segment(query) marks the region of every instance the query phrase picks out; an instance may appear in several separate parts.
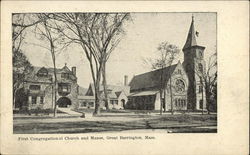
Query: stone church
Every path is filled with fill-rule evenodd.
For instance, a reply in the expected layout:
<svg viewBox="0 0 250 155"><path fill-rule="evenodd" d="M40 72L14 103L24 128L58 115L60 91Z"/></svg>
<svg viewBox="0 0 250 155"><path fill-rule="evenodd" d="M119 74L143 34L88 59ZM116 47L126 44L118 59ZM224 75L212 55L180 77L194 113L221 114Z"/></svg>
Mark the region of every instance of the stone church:
<svg viewBox="0 0 250 155"><path fill-rule="evenodd" d="M195 31L194 22L194 18L192 17L191 25L190 26L186 41L182 50L184 54L184 59L183 63L179 62L176 64L166 67L162 70L160 69L134 76L129 84L130 88L130 93L129 100L126 106L130 109L147 110L160 110L160 93L159 89L162 85L160 79L162 72L165 80L166 85L164 87L165 90L162 95L163 99L165 95L165 99L163 103L163 110L170 111L173 107L173 110L190 110L194 111L199 110L206 109L205 94L202 84L198 75L204 71L205 71L205 67L204 52L205 47L198 45L196 39L197 32ZM172 104L171 106L171 94L172 96ZM173 91L170 94L170 89Z"/></svg>

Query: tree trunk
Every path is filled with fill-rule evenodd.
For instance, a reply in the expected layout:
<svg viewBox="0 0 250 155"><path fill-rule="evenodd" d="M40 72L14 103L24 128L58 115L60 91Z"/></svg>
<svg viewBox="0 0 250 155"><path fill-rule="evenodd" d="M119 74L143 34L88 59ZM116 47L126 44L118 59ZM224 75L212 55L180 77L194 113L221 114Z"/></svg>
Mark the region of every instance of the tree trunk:
<svg viewBox="0 0 250 155"><path fill-rule="evenodd" d="M163 101L162 96L162 88L160 91L160 115L162 115L162 102L163 104L162 99Z"/></svg>
<svg viewBox="0 0 250 155"><path fill-rule="evenodd" d="M57 100L57 81L56 68L56 64L55 60L56 62L55 56L55 52L53 46L54 48L53 43L51 43L51 51L53 64L54 69L53 67L54 71L54 79L55 77L54 82L54 111L53 116L56 117L57 111L57 102L56 104Z"/></svg>
<svg viewBox="0 0 250 155"><path fill-rule="evenodd" d="M174 113L173 108L172 95L172 83L171 74L170 76L170 96L171 108L171 112L172 116Z"/></svg>
<svg viewBox="0 0 250 155"><path fill-rule="evenodd" d="M15 103L16 99L16 95L17 89L14 89L13 87L13 109L15 109L16 108Z"/></svg>
<svg viewBox="0 0 250 155"><path fill-rule="evenodd" d="M56 69L55 64L54 67L54 79L55 77L54 86L54 117L56 117L57 111L57 102L56 104L57 100L57 82Z"/></svg>
<svg viewBox="0 0 250 155"><path fill-rule="evenodd" d="M211 102L210 99L210 95L209 91L206 90L205 93L206 91L206 102L208 114L210 114L210 106Z"/></svg>
<svg viewBox="0 0 250 155"><path fill-rule="evenodd" d="M210 99L210 95L209 84L208 86L205 82L205 87L206 99L206 103L208 114L210 114L210 103L211 105Z"/></svg>
<svg viewBox="0 0 250 155"><path fill-rule="evenodd" d="M203 82L202 84L202 116L204 113L204 101L203 88Z"/></svg>
<svg viewBox="0 0 250 155"><path fill-rule="evenodd" d="M103 82L104 94L104 99L106 110L110 109L109 108L109 102L107 90L107 86L106 75L106 62L104 62L102 72L102 76L103 80L102 78Z"/></svg>
<svg viewBox="0 0 250 155"><path fill-rule="evenodd" d="M97 69L96 76L97 74L96 80L94 85L95 89L95 110L93 114L95 116L99 115L100 113L100 100L101 102L100 92L99 87L100 89L100 79L102 71L102 66L100 66L99 72ZM101 63L100 65L102 65Z"/></svg>
<svg viewBox="0 0 250 155"><path fill-rule="evenodd" d="M166 101L166 89L165 87L163 91L164 93L164 102L163 100L164 107L164 111L165 113L167 108Z"/></svg>
<svg viewBox="0 0 250 155"><path fill-rule="evenodd" d="M100 113L100 94L99 89L99 85L98 83L96 87L95 85L95 110L93 114L95 116L99 115Z"/></svg>

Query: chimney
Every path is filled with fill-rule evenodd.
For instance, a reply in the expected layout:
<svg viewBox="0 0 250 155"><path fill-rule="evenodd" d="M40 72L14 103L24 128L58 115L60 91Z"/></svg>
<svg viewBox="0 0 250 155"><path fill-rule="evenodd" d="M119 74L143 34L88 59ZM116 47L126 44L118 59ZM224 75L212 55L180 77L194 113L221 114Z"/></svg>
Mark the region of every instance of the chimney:
<svg viewBox="0 0 250 155"><path fill-rule="evenodd" d="M127 86L128 84L128 76L126 74L124 77L124 85Z"/></svg>
<svg viewBox="0 0 250 155"><path fill-rule="evenodd" d="M76 76L76 67L72 67L72 74Z"/></svg>

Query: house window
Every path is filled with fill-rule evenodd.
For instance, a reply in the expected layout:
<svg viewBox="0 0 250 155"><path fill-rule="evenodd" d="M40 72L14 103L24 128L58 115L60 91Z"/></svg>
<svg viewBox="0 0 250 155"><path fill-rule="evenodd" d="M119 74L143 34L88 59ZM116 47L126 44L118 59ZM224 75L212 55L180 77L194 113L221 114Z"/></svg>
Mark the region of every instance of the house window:
<svg viewBox="0 0 250 155"><path fill-rule="evenodd" d="M44 97L42 95L40 98L40 104L43 104L44 102Z"/></svg>
<svg viewBox="0 0 250 155"><path fill-rule="evenodd" d="M44 68L42 68L38 71L37 75L41 77L47 77L48 76L48 72L46 68L42 67Z"/></svg>
<svg viewBox="0 0 250 155"><path fill-rule="evenodd" d="M118 100L112 100L110 101L112 105L117 104L118 106Z"/></svg>
<svg viewBox="0 0 250 155"><path fill-rule="evenodd" d="M37 96L32 96L32 104L36 104L37 98Z"/></svg>
<svg viewBox="0 0 250 155"><path fill-rule="evenodd" d="M92 107L94 107L94 103L93 102L89 102L89 106Z"/></svg>
<svg viewBox="0 0 250 155"><path fill-rule="evenodd" d="M31 90L40 90L40 85L30 85L29 88Z"/></svg>
<svg viewBox="0 0 250 155"><path fill-rule="evenodd" d="M43 77L47 77L48 75L48 73L46 72L40 72L39 71L38 76Z"/></svg>
<svg viewBox="0 0 250 155"><path fill-rule="evenodd" d="M58 91L61 92L70 92L71 90L71 86L67 84L59 84Z"/></svg>
<svg viewBox="0 0 250 155"><path fill-rule="evenodd" d="M203 100L200 100L200 109L203 109Z"/></svg>
<svg viewBox="0 0 250 155"><path fill-rule="evenodd" d="M110 94L111 94L112 90L111 89L107 89L107 93Z"/></svg>
<svg viewBox="0 0 250 155"><path fill-rule="evenodd" d="M86 102L82 102L81 105L81 107L86 107L87 105L87 103Z"/></svg>
<svg viewBox="0 0 250 155"><path fill-rule="evenodd" d="M61 76L61 78L68 79L69 79L69 73L62 73Z"/></svg>

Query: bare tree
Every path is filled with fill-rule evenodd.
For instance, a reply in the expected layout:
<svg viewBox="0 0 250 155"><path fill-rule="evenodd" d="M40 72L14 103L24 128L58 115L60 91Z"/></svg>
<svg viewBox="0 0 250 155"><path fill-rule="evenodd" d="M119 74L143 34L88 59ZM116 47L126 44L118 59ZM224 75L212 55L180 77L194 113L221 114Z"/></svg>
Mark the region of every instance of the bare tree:
<svg viewBox="0 0 250 155"><path fill-rule="evenodd" d="M146 60L146 63L150 63L153 70L154 69L160 69L160 84L159 88L160 96L160 114L162 114L163 107L163 103L165 106L164 111L166 111L166 107L165 103L166 97L166 90L167 82L166 75L168 75L170 84L169 86L170 88L171 108L171 112L173 115L173 109L172 92L171 73L171 69L165 70L164 68L168 66L171 66L173 62L177 57L180 51L180 49L175 45L171 44L167 42L164 42L160 43L157 49L157 52L159 52L159 55L157 54L159 57L153 60L151 59ZM164 95L164 97L161 96Z"/></svg>
<svg viewBox="0 0 250 155"><path fill-rule="evenodd" d="M19 90L22 86L23 81L25 76L32 68L32 66L28 60L28 59L22 51L21 48L23 44L25 37L27 28L29 28L41 22L41 20L37 20L32 14L27 14L16 13L12 14L12 46L13 74L13 103L15 107L15 99L17 90Z"/></svg>
<svg viewBox="0 0 250 155"><path fill-rule="evenodd" d="M37 45L41 47L42 47L49 51L51 55L53 66L53 70L54 78L53 83L54 81L54 88L53 86L54 92L54 102L53 106L54 112L53 114L55 118L56 117L57 109L57 103L56 105L57 99L57 95L58 83L57 76L56 57L58 53L60 53L63 49L69 45L69 43L65 43L64 40L64 36L61 35L61 34L56 31L54 27L55 23L54 19L49 18L49 14L39 13L41 14L36 14L38 19L41 21L35 28L35 32L36 36L38 36L40 40L45 42L45 46L42 46L42 44Z"/></svg>
<svg viewBox="0 0 250 155"><path fill-rule="evenodd" d="M98 34L94 36L96 37L94 38L102 38L103 42L106 42L106 46L104 43L103 45L101 44L98 45L100 48L103 47L103 52L104 58L103 63L102 78L103 82L102 82L104 90L104 94L105 98L104 97L105 105L106 109L109 109L109 102L107 90L106 70L106 64L111 54L114 50L121 40L124 33L123 27L122 27L125 21L131 20L131 18L129 14L128 13L124 14L120 14L118 13L116 14L102 14L100 18L99 29L99 37Z"/></svg>
<svg viewBox="0 0 250 155"><path fill-rule="evenodd" d="M57 30L67 37L66 38L79 45L80 45L89 62L92 78L94 84L95 90L95 108L94 115L98 115L100 112L100 105L101 101L100 90L101 77L103 74L103 79L105 87L105 92L106 92L106 72L105 74L106 65L105 65L111 53L116 46L120 40L120 35L122 31L122 26L123 22L130 18L129 13L63 13L61 14L54 14L54 19L63 22L64 26L57 25ZM105 93L105 97L107 100L107 94Z"/></svg>
<svg viewBox="0 0 250 155"><path fill-rule="evenodd" d="M207 64L207 68L208 69L204 70L204 66L197 66L195 72L197 76L198 76L200 80L202 97L202 101L204 101L204 91L205 89L206 101L206 105L208 113L209 115L210 113L210 108L212 104L217 104L217 53L213 53L209 58L209 60ZM204 108L202 108L202 115L204 112Z"/></svg>

